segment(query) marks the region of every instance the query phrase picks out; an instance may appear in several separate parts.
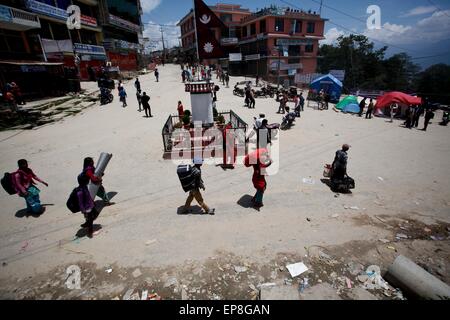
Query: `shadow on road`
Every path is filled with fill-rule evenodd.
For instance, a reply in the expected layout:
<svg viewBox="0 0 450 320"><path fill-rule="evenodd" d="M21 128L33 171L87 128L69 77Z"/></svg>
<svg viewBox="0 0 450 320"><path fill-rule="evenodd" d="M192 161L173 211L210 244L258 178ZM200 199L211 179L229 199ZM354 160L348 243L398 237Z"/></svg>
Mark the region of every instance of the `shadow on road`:
<svg viewBox="0 0 450 320"><path fill-rule="evenodd" d="M191 206L188 211L189 212L183 213L184 206L182 206L178 207L177 212L178 215L201 215L205 214L201 207L197 205L193 206Z"/></svg>

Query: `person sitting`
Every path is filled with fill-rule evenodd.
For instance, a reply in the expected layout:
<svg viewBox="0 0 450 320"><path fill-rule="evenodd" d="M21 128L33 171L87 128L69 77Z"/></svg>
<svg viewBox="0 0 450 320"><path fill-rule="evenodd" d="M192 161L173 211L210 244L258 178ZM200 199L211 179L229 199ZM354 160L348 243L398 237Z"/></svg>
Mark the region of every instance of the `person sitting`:
<svg viewBox="0 0 450 320"><path fill-rule="evenodd" d="M354 187L354 183L352 179L347 175L347 165L348 157L347 152L350 147L347 143L342 146L342 149L337 151L333 162L330 174L331 182L334 189L340 189L339 186L345 186L346 191L347 190Z"/></svg>

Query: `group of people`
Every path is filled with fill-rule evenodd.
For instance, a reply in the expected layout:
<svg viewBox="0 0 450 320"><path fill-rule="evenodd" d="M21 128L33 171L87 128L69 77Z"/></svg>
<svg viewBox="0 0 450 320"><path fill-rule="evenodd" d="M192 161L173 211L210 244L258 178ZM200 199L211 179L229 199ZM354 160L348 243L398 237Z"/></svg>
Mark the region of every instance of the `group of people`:
<svg viewBox="0 0 450 320"><path fill-rule="evenodd" d="M138 103L138 107L139 107L138 111L140 112L142 111L141 107L141 105L143 109L146 117L154 117L151 113L151 108L149 103L150 99L150 98L145 91L141 95L141 85L138 77L137 77L134 84L136 91L136 96Z"/></svg>
<svg viewBox="0 0 450 320"><path fill-rule="evenodd" d="M299 93L301 94L295 94L294 97L294 108L295 116L297 117L301 117L301 112L305 111L304 110L304 106L305 100L303 96L303 92ZM283 91L279 99L279 107L277 113L285 114L284 113L286 112L290 113L289 112L290 108L287 105L289 101L289 96L287 91Z"/></svg>
<svg viewBox="0 0 450 320"><path fill-rule="evenodd" d="M12 112L13 111L17 111L17 105L25 105L25 101L22 95L21 90L19 86L16 82L12 81L7 83L6 84L3 91L4 99L4 100L10 107Z"/></svg>
<svg viewBox="0 0 450 320"><path fill-rule="evenodd" d="M255 98L255 90L251 88L251 87L250 83L247 83L245 90L245 101L244 99L245 105L249 108L255 108L256 101Z"/></svg>
<svg viewBox="0 0 450 320"><path fill-rule="evenodd" d="M368 119L372 119L372 117L374 110L374 105L373 100L374 99L370 98L369 104L366 111L365 118ZM363 117L362 116L366 107L366 102L367 98L365 96L362 101L359 104L359 117Z"/></svg>
<svg viewBox="0 0 450 320"><path fill-rule="evenodd" d="M99 214L95 207L94 199L91 196L88 187L90 182L99 186L98 191L96 195L102 199L105 205L110 205L112 204L102 184L102 177L95 176L95 171L94 160L90 157L86 157L83 162L83 171L77 176L78 186L75 190L78 201L78 205L80 212L84 215L86 222L80 226L87 229L87 236L93 237L93 223ZM13 187L17 195L25 200L28 214L36 215L40 215L45 212L45 207L41 204L40 195L40 190L35 182L39 182L48 188L49 184L37 176L29 166L27 159L20 159L18 162L18 168L15 172L11 173Z"/></svg>
<svg viewBox="0 0 450 320"><path fill-rule="evenodd" d="M404 123L405 127L411 129L414 127L417 128L419 125L419 121L420 117L424 114L424 126L422 130L425 131L427 130L430 120L434 118L434 113L432 109L430 108L425 108L424 105L415 105L417 106L410 105L406 110L405 117L406 115L406 119Z"/></svg>

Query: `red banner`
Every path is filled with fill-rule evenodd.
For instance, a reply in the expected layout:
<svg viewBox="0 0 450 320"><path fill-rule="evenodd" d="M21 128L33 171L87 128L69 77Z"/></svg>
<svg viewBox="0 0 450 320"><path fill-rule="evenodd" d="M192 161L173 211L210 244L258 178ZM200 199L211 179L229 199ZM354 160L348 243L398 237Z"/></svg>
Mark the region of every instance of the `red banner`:
<svg viewBox="0 0 450 320"><path fill-rule="evenodd" d="M207 59L224 57L224 53L219 43L216 39L214 34L210 28L227 28L223 23L202 0L194 0L195 8L196 25L199 57L201 59Z"/></svg>

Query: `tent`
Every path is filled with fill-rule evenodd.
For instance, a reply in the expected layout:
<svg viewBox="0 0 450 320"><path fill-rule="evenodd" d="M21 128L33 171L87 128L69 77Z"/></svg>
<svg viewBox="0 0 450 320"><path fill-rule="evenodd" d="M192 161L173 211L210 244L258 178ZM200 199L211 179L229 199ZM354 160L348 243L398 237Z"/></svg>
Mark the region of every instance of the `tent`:
<svg viewBox="0 0 450 320"><path fill-rule="evenodd" d="M379 108L389 107L391 104L396 103L400 105L407 105L405 106L413 105L417 105L422 104L422 98L413 96L400 92L390 92L385 94L377 99L377 105L376 103L375 109L381 109Z"/></svg>
<svg viewBox="0 0 450 320"><path fill-rule="evenodd" d="M341 81L340 81L332 75L331 74L327 74L316 79L310 84L310 88L316 92L320 92L322 89L330 95L330 101L334 103L338 102L340 97L343 85Z"/></svg>
<svg viewBox="0 0 450 320"><path fill-rule="evenodd" d="M349 113L359 113L360 109L359 105L355 103L348 103L342 110L342 112Z"/></svg>
<svg viewBox="0 0 450 320"><path fill-rule="evenodd" d="M358 105L359 105L356 97L352 95L348 96L342 100L336 105L336 109L342 110L349 104L354 103Z"/></svg>

